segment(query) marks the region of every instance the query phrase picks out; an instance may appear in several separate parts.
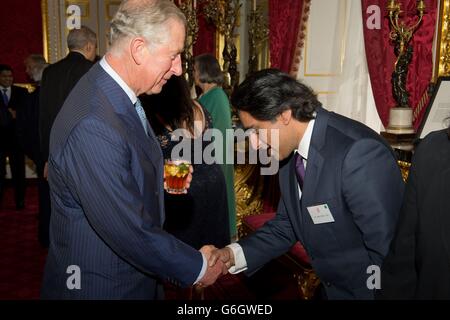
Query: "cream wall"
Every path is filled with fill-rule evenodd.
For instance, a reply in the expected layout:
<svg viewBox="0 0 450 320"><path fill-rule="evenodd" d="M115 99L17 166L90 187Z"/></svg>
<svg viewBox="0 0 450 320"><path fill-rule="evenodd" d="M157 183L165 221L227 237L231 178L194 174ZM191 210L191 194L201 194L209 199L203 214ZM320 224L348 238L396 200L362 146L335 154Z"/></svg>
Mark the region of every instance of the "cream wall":
<svg viewBox="0 0 450 320"><path fill-rule="evenodd" d="M345 13L346 5L348 0L312 0L309 18L306 33L306 38L299 70L298 77L312 87L318 95L321 102L331 110L335 105L337 89L335 78L340 75L342 71L343 51L344 42L343 38L345 27Z"/></svg>
<svg viewBox="0 0 450 320"><path fill-rule="evenodd" d="M306 39L302 55L302 59L297 78L311 86L326 109L330 110L366 124L377 132L384 130L377 112L372 92L365 53L361 2L352 0L311 0L310 13L306 31Z"/></svg>

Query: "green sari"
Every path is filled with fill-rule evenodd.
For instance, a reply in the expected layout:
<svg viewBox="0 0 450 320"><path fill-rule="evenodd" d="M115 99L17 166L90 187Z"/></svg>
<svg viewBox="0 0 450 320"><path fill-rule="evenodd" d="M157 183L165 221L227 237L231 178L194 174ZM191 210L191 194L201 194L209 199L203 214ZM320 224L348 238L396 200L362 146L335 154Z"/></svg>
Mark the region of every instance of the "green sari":
<svg viewBox="0 0 450 320"><path fill-rule="evenodd" d="M213 127L219 130L224 138L223 149L223 157L221 167L223 171L225 178L227 190L228 209L229 215L230 235L233 240L237 236L236 224L236 206L234 186L234 164L225 164L226 156L226 147L225 138L227 129L232 129L231 112L230 104L227 95L221 87L215 87L208 91L199 98L199 102L205 107L211 115L213 122Z"/></svg>

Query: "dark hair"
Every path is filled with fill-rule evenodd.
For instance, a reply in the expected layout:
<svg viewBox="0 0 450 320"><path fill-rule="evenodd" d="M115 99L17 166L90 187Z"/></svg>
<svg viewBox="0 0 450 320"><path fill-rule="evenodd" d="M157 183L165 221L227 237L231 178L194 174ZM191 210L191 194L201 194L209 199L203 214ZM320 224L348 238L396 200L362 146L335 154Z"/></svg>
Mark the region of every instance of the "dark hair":
<svg viewBox="0 0 450 320"><path fill-rule="evenodd" d="M195 67L198 72L199 76L199 81L202 83L214 83L221 86L224 82L224 76L221 70L219 63L215 57L209 54L203 54L195 57Z"/></svg>
<svg viewBox="0 0 450 320"><path fill-rule="evenodd" d="M231 102L234 107L239 110L248 112L254 118L261 121L274 121L278 115L291 108L294 118L300 121L307 121L314 118L314 112L321 105L316 96L310 88L296 80L289 75L276 69L265 69L252 74L234 90L231 98Z"/></svg>
<svg viewBox="0 0 450 320"><path fill-rule="evenodd" d="M8 65L4 64L0 64L0 72L7 71L9 71L13 72L12 68Z"/></svg>
<svg viewBox="0 0 450 320"><path fill-rule="evenodd" d="M172 76L163 87L161 92L159 94L149 95L144 95L140 97L148 118L156 134L161 134L165 126L170 126L174 130L180 128L187 128L192 134L194 131L194 110L195 106L192 100L186 79L182 76Z"/></svg>

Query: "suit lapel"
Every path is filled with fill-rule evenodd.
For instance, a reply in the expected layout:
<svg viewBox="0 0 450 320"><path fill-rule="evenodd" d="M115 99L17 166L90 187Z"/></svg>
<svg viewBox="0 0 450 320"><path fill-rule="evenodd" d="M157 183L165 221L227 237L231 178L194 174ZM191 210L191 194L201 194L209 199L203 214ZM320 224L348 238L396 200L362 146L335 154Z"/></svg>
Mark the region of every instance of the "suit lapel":
<svg viewBox="0 0 450 320"><path fill-rule="evenodd" d="M440 204L440 210L439 208L440 216L439 221L441 221L440 226L443 243L447 254L447 258L450 264L450 234L448 228L450 225L450 216L448 208L449 202L448 197L441 197ZM444 192L444 190L449 190L450 170L446 170L442 175L441 180L440 192ZM448 152L442 150L443 153L446 153L446 155L442 154L442 159L446 159L445 162L449 161L450 159Z"/></svg>
<svg viewBox="0 0 450 320"><path fill-rule="evenodd" d="M285 165L284 165L280 171L280 190L285 200L286 209L291 221L294 231L301 243L304 243L303 238L303 227L301 223L302 217L301 219L302 214L300 204L298 190L298 184L296 179L294 157L292 156Z"/></svg>
<svg viewBox="0 0 450 320"><path fill-rule="evenodd" d="M307 163L302 194L302 202L303 206L310 205L316 195L318 194L317 187L324 162L324 159L320 152L323 147L324 146L329 117L329 113L322 108L318 108L317 115L314 126L309 147Z"/></svg>
<svg viewBox="0 0 450 320"><path fill-rule="evenodd" d="M304 227L312 221L306 208L316 204L315 199L320 192L318 189L319 178L320 178L324 163L324 159L320 152L325 143L325 139L329 116L328 112L321 108L318 108L309 148L308 152L308 156L305 174L302 192L301 207L301 224L303 228L304 239L308 239L310 230L311 229Z"/></svg>
<svg viewBox="0 0 450 320"><path fill-rule="evenodd" d="M96 83L103 92L116 113L122 118L126 125L128 134L134 140L136 146L141 149L148 159L148 162L154 167L157 179L155 183L159 186L163 187L163 158L162 151L154 133L149 125L149 135L146 134L139 117L130 99L123 90L104 70L97 62L92 68L92 81ZM163 192L159 192L158 199L163 209L164 197ZM160 210L160 222L164 221L164 210Z"/></svg>
<svg viewBox="0 0 450 320"><path fill-rule="evenodd" d="M129 98L123 90L104 70L98 63L92 67L100 76L96 77L96 81L98 85L102 90L110 103L118 114L120 114L127 124L128 130L132 136L135 136L138 142L138 145L141 145L144 152L150 159L154 160L155 156L154 151L152 154L152 144L157 144L158 156L162 157L162 153L160 149L159 144L153 132L150 128L148 137L145 132L139 117L132 104Z"/></svg>

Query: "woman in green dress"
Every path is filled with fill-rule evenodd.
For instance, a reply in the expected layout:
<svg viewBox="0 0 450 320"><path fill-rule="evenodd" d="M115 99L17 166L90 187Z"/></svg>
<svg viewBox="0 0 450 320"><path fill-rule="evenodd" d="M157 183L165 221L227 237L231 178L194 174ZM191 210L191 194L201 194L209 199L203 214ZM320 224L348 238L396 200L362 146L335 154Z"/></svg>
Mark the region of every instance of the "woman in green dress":
<svg viewBox="0 0 450 320"><path fill-rule="evenodd" d="M201 104L210 114L212 118L214 128L220 130L223 138L223 155L222 159L218 159L225 176L227 190L227 194L229 215L230 234L233 240L237 236L236 224L236 207L234 185L234 163L226 164L226 151L235 149L232 147L227 148L227 144L233 144L233 140L229 141L226 140L226 129L232 129L230 102L227 95L221 87L224 81L223 73L217 60L213 55L205 54L195 57L194 70L194 74L195 84L203 91L198 100ZM232 160L234 156L234 150L232 155L227 157Z"/></svg>

